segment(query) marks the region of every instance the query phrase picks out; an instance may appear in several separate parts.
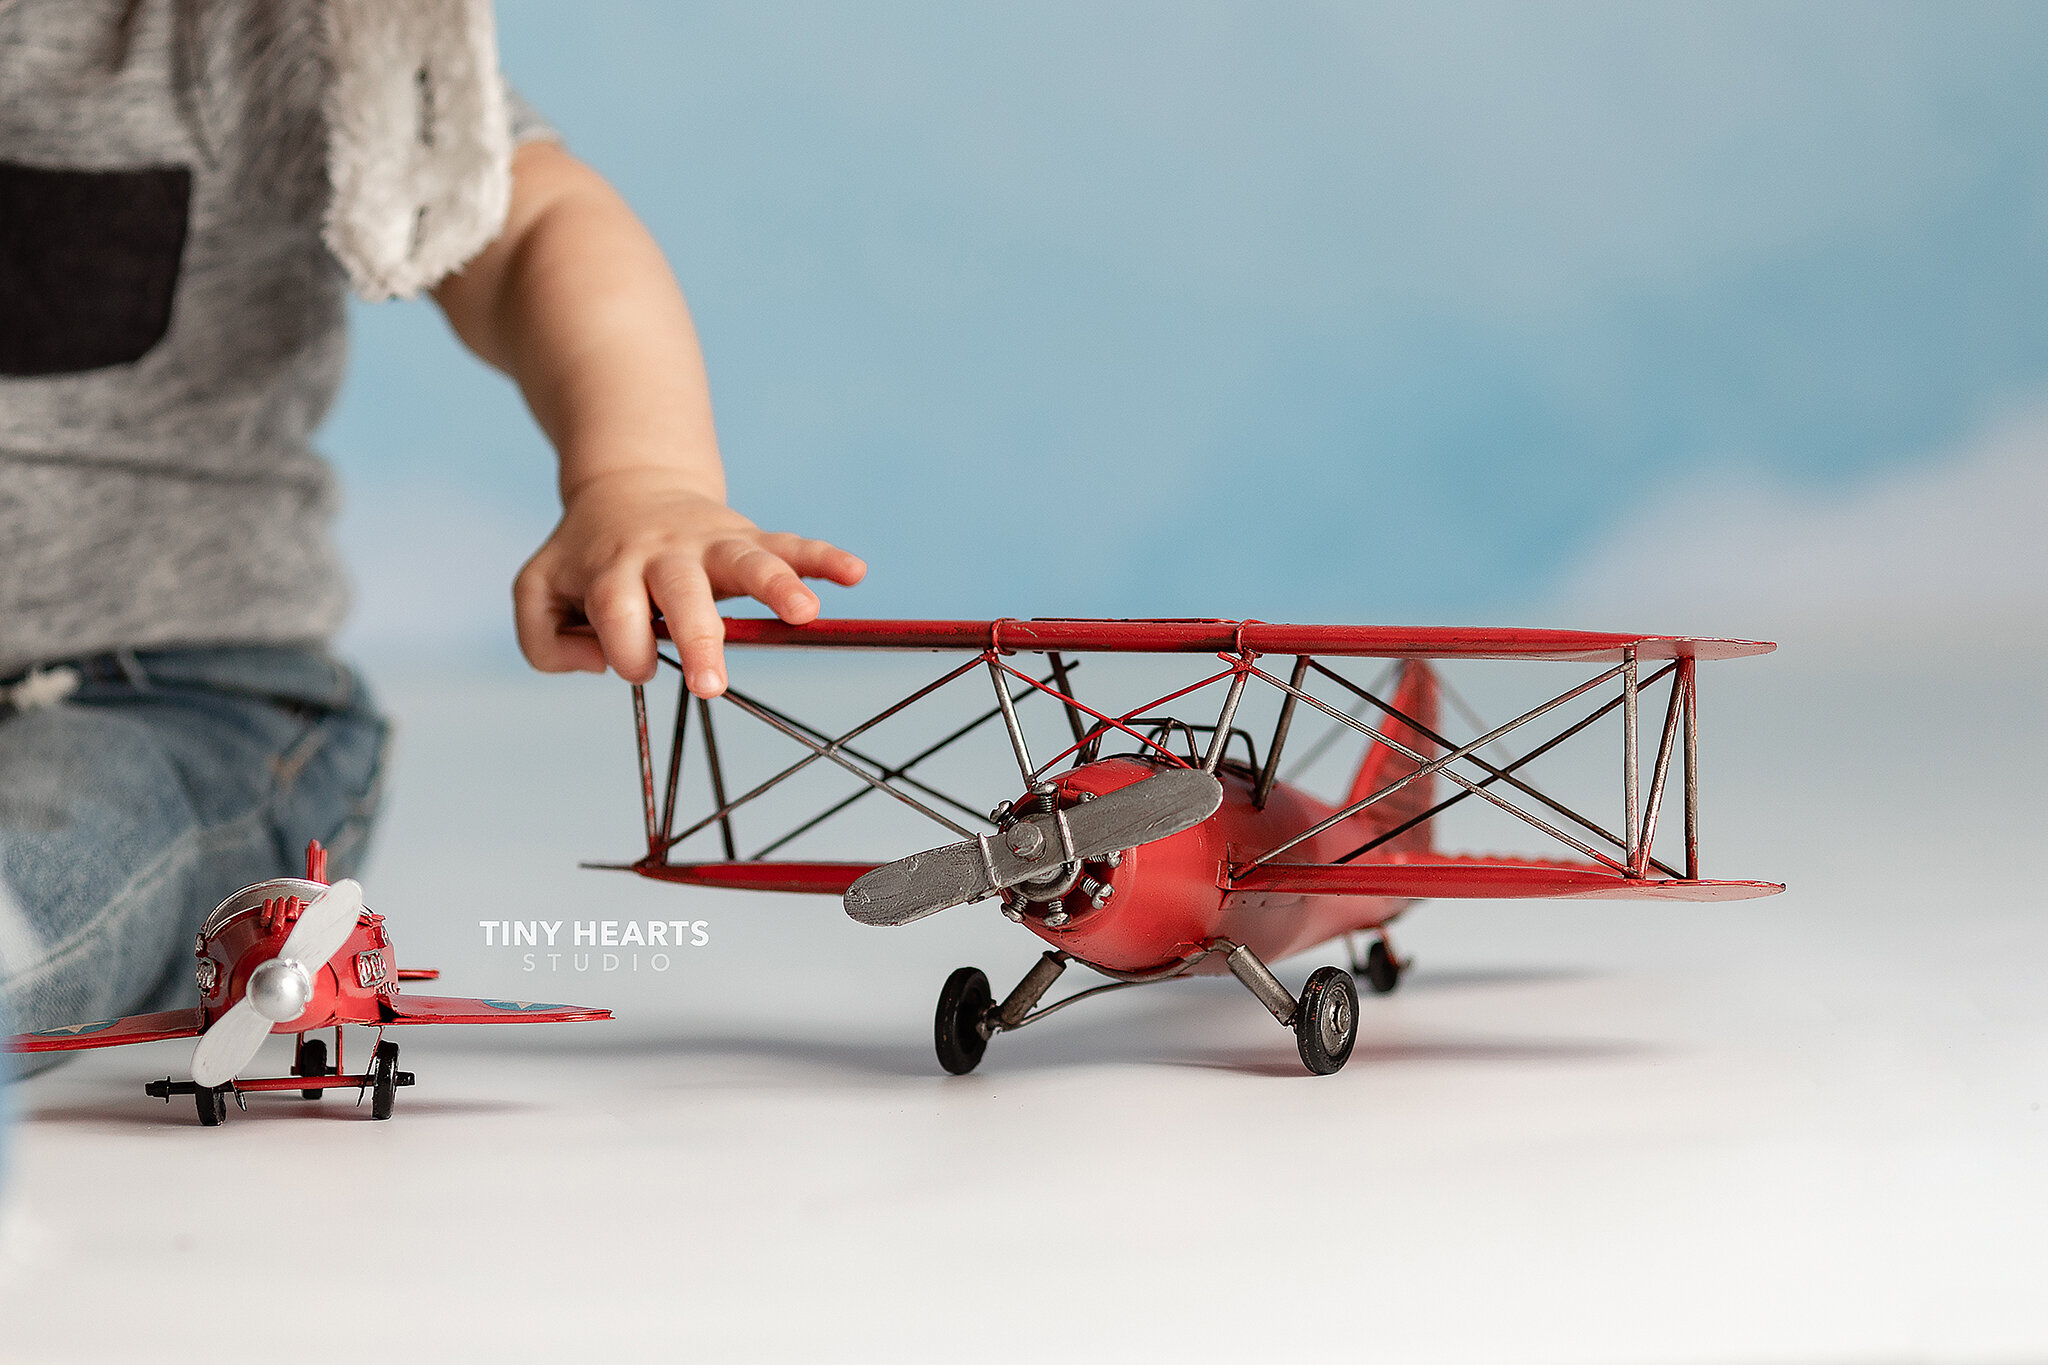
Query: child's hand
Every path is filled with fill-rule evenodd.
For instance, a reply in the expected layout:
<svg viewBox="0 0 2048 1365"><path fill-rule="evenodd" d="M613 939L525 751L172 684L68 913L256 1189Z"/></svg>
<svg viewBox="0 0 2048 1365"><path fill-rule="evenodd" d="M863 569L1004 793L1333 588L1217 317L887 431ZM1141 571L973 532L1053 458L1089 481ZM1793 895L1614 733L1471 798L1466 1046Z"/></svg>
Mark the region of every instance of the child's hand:
<svg viewBox="0 0 2048 1365"><path fill-rule="evenodd" d="M792 625L813 620L821 604L800 578L813 576L852 586L866 573L863 561L827 543L761 530L727 506L707 383L688 309L658 246L609 185L557 145L530 141L514 156L511 204L501 236L433 292L458 334L481 358L512 375L559 455L564 517L513 584L521 650L536 668L553 672L614 669L631 682L646 682L657 669L649 599L665 616L691 692L711 698L726 688L717 597L751 595ZM559 633L578 610L590 620L598 639Z"/></svg>
<svg viewBox="0 0 2048 1365"><path fill-rule="evenodd" d="M689 689L702 698L724 691L723 628L715 598L750 595L794 625L815 619L821 602L800 578L822 578L851 587L867 570L860 558L825 542L763 531L719 500L695 490L672 468L616 468L581 484L566 498L563 520L516 578L513 589L519 640L528 660L541 671L604 671L608 664L628 681L646 682L657 669L649 601L660 608L679 651ZM559 634L563 623L578 610L591 622L598 639Z"/></svg>

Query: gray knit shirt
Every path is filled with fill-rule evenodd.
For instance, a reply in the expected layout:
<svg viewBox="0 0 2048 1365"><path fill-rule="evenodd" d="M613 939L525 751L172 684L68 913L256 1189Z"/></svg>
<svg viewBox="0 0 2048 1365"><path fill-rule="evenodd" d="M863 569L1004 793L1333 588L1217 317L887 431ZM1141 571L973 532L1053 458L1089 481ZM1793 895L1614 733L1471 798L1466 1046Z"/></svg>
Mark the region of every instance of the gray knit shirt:
<svg viewBox="0 0 2048 1365"><path fill-rule="evenodd" d="M333 475L309 441L336 396L345 365L345 275L319 236L328 190L321 104L328 73L319 0L0 0L0 680L40 663L121 648L181 644L322 642L339 626L348 600L341 564L327 529L337 504ZM515 137L549 136L547 128L515 101Z"/></svg>

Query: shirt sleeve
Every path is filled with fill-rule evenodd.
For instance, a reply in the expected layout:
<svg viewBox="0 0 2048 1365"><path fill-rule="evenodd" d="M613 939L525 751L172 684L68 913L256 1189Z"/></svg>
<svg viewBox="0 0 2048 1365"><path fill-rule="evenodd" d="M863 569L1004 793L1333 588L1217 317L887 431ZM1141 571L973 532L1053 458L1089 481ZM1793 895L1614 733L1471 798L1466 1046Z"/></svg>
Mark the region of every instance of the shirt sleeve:
<svg viewBox="0 0 2048 1365"><path fill-rule="evenodd" d="M558 130L515 88L507 82L506 95L510 119L512 144L516 146L533 141L551 141L559 144L565 141Z"/></svg>

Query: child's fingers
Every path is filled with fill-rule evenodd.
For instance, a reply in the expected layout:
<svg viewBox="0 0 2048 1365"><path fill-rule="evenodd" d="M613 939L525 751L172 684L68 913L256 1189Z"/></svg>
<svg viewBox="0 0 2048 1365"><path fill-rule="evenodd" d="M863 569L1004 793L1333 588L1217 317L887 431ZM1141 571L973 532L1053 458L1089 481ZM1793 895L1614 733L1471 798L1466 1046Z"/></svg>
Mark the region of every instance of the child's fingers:
<svg viewBox="0 0 2048 1365"><path fill-rule="evenodd" d="M630 682L645 683L653 677L656 667L655 650L647 588L640 571L614 569L606 571L585 593L584 610L598 636L605 657L620 676Z"/></svg>
<svg viewBox="0 0 2048 1365"><path fill-rule="evenodd" d="M544 672L584 671L602 673L605 669L605 656L598 642L586 637L560 634L571 604L550 587L544 571L530 564L515 579L513 586L516 634L522 653L535 668Z"/></svg>
<svg viewBox="0 0 2048 1365"><path fill-rule="evenodd" d="M650 567L649 577L655 600L664 614L671 640L675 643L688 689L700 698L718 697L725 689L723 654L724 628L707 578L695 565L664 562Z"/></svg>
<svg viewBox="0 0 2048 1365"><path fill-rule="evenodd" d="M747 595L765 604L787 623L800 624L816 618L820 604L815 594L803 584L796 571L778 555L749 541L727 540L714 545L705 555L705 566L715 589Z"/></svg>
<svg viewBox="0 0 2048 1365"><path fill-rule="evenodd" d="M806 538L787 533L771 533L762 537L762 543L786 562L796 572L805 577L822 578L847 586L856 585L865 574L867 566L860 558L826 541Z"/></svg>

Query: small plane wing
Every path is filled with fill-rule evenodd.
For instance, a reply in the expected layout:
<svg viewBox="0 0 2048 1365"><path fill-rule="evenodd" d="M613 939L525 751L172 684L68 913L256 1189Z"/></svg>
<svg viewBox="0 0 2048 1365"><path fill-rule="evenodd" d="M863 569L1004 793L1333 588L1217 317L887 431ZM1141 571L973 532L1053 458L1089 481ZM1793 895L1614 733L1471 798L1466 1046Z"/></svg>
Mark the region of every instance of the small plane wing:
<svg viewBox="0 0 2048 1365"><path fill-rule="evenodd" d="M1689 657L1707 661L1769 653L1776 646L1767 642L1548 629L1285 624L1258 621L1046 618L957 621L822 619L798 626L764 618L725 618L725 645L890 650L1038 652L1239 653L1344 657L1530 659L1617 663L1631 647L1641 660ZM656 636L668 639L665 621L654 621Z"/></svg>
<svg viewBox="0 0 2048 1365"><path fill-rule="evenodd" d="M407 993L397 996L391 1005L392 1016L382 1022L389 1025L430 1024L477 1024L592 1021L612 1019L609 1009L504 999L421 996Z"/></svg>
<svg viewBox="0 0 2048 1365"><path fill-rule="evenodd" d="M1233 877L1226 872L1223 885L1229 891L1371 896L1410 899L1498 899L1549 898L1705 901L1745 900L1782 892L1783 885L1756 881L1720 881L1626 877L1609 868L1589 862L1443 855L1410 855L1399 861L1343 864L1266 864Z"/></svg>
<svg viewBox="0 0 2048 1365"><path fill-rule="evenodd" d="M196 1007L46 1028L12 1036L7 1045L9 1051L32 1052L79 1050L197 1036L203 1031L203 1015Z"/></svg>

